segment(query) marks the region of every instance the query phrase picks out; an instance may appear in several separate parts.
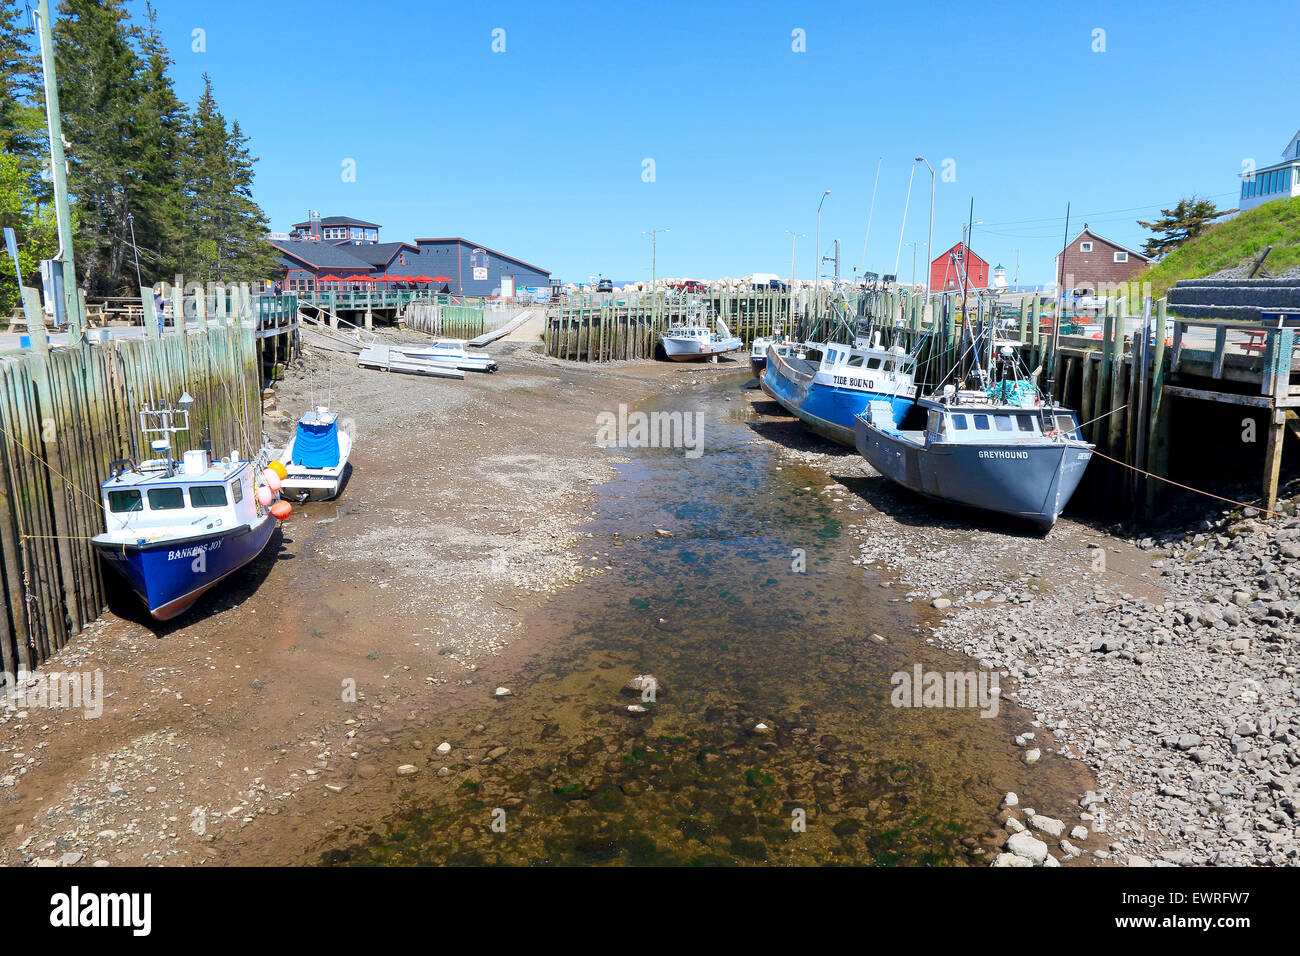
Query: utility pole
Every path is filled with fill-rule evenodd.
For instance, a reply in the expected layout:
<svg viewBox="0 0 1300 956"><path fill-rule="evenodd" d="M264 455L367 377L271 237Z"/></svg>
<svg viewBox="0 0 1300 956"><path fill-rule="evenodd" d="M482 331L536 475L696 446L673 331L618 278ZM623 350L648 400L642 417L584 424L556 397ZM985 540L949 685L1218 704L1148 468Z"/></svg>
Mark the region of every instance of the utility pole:
<svg viewBox="0 0 1300 956"><path fill-rule="evenodd" d="M61 126L52 36L52 23L48 0L38 0L37 9L33 14L34 25L39 36L51 157L51 169L59 249L54 261L60 263L63 280L64 309L68 320L70 345L80 345L84 337L84 321L76 281L72 231L66 179L66 164Z"/></svg>

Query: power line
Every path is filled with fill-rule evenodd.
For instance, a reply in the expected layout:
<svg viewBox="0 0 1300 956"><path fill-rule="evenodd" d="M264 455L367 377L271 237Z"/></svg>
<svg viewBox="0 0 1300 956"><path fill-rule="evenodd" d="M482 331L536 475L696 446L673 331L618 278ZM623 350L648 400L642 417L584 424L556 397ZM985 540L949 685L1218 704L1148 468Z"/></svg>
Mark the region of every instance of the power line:
<svg viewBox="0 0 1300 956"><path fill-rule="evenodd" d="M1090 220L1122 213L1137 212L1154 208L1161 208L1175 206L1177 201L1166 203L1151 203L1135 207L1095 212L1087 214L1083 217ZM1004 226L1063 222L1062 216L987 223L986 230L990 226ZM1202 198L1213 199L1239 195L1236 191L1208 195Z"/></svg>

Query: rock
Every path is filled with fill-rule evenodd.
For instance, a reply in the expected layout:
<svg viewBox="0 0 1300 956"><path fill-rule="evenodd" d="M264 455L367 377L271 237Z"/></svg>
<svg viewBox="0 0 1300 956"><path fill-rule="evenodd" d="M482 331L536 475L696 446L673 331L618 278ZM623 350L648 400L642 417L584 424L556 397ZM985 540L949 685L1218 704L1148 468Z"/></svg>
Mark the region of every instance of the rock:
<svg viewBox="0 0 1300 956"><path fill-rule="evenodd" d="M1079 825L1070 830L1070 838L1077 841L1083 841L1087 839L1089 835L1089 831L1086 827Z"/></svg>
<svg viewBox="0 0 1300 956"><path fill-rule="evenodd" d="M1013 807L1019 805L1019 798L1017 794L1013 792L1008 792L1004 797L1003 806L1008 807Z"/></svg>
<svg viewBox="0 0 1300 956"><path fill-rule="evenodd" d="M937 598L932 601L932 608L939 610L943 610L951 607L952 602L949 598Z"/></svg>
<svg viewBox="0 0 1300 956"><path fill-rule="evenodd" d="M438 754L445 755L451 752L453 746L448 742L443 740L435 749Z"/></svg>
<svg viewBox="0 0 1300 956"><path fill-rule="evenodd" d="M63 853L59 860L60 864L64 866L71 866L76 864L83 860L83 853L71 851Z"/></svg>
<svg viewBox="0 0 1300 956"><path fill-rule="evenodd" d="M1006 842L1005 848L1012 853L1029 861L1035 865L1041 865L1048 856L1048 848L1047 844L1031 835L1028 831L1013 834Z"/></svg>
<svg viewBox="0 0 1300 956"><path fill-rule="evenodd" d="M509 748L505 746L499 746L490 750L486 755L485 760L488 761L494 761L499 759L507 753L509 752Z"/></svg>
<svg viewBox="0 0 1300 956"><path fill-rule="evenodd" d="M663 683L653 675L644 674L632 677L624 686L623 693L642 697L644 700L653 701L659 697L667 694L667 690Z"/></svg>
<svg viewBox="0 0 1300 956"><path fill-rule="evenodd" d="M1030 827L1041 832L1045 833L1054 838L1059 838L1064 833L1065 827L1064 823L1057 819L1048 817L1041 814L1037 814L1030 818L1029 823Z"/></svg>
<svg viewBox="0 0 1300 956"><path fill-rule="evenodd" d="M752 735L759 736L770 736L773 732L773 728L766 723L760 721L750 728L748 732Z"/></svg>
<svg viewBox="0 0 1300 956"><path fill-rule="evenodd" d="M648 713L648 709L640 704L627 705L626 712L635 716Z"/></svg>
<svg viewBox="0 0 1300 956"><path fill-rule="evenodd" d="M357 772L359 777L363 779L371 779L378 775L379 769L374 763L364 763L359 766Z"/></svg>
<svg viewBox="0 0 1300 956"><path fill-rule="evenodd" d="M1070 858L1074 858L1082 855L1082 850L1075 846L1067 840L1061 840L1059 846L1063 853Z"/></svg>
<svg viewBox="0 0 1300 956"><path fill-rule="evenodd" d="M499 686L495 689L493 697L498 698L504 698L509 696L513 696L513 692L509 689L503 686Z"/></svg>
<svg viewBox="0 0 1300 956"><path fill-rule="evenodd" d="M1023 756L1024 761L1029 764L1037 763L1041 756L1041 751L1036 748L1026 750Z"/></svg>
<svg viewBox="0 0 1300 956"><path fill-rule="evenodd" d="M397 769L397 774L401 776L412 775L417 773L418 769L415 765L409 764L402 764Z"/></svg>
<svg viewBox="0 0 1300 956"><path fill-rule="evenodd" d="M999 853L990 865L993 867L1032 867L1033 863L1027 858L1011 853Z"/></svg>

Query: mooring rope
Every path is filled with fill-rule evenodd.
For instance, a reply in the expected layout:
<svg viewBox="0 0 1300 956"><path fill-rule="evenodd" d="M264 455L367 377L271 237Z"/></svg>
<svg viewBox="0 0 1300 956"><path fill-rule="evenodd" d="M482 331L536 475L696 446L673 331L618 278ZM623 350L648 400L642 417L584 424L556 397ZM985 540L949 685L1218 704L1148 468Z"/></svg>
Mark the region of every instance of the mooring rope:
<svg viewBox="0 0 1300 956"><path fill-rule="evenodd" d="M1282 517L1284 513L1268 509L1260 505L1244 502L1228 498L1178 482L1163 476L1149 472L1100 452L1093 448L1093 454L1143 475L1210 498L1258 511L1270 517Z"/></svg>

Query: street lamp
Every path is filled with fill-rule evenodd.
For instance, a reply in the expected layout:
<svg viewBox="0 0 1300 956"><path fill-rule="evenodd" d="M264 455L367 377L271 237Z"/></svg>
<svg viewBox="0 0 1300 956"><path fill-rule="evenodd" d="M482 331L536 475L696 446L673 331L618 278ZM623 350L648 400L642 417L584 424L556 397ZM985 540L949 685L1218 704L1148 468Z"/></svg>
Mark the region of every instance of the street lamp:
<svg viewBox="0 0 1300 956"><path fill-rule="evenodd" d="M652 239L652 278L650 290L652 301L652 322L653 324L656 302L655 293L655 289L657 262L657 234L660 230L666 233L671 230L665 228L663 229L654 229L647 231L643 231L641 235L650 235Z"/></svg>
<svg viewBox="0 0 1300 956"><path fill-rule="evenodd" d="M819 287L820 269L820 224L822 204L831 191L827 188L823 193L817 209L816 255L815 261L813 302L815 307Z"/></svg>
<svg viewBox="0 0 1300 956"><path fill-rule="evenodd" d="M933 261L932 247L934 212L935 186L935 173L932 167L924 157L919 156L914 160L919 163L924 163L930 172L932 181L931 186L929 223L929 230L927 244L927 288L926 301L928 305L931 292L931 265Z"/></svg>

